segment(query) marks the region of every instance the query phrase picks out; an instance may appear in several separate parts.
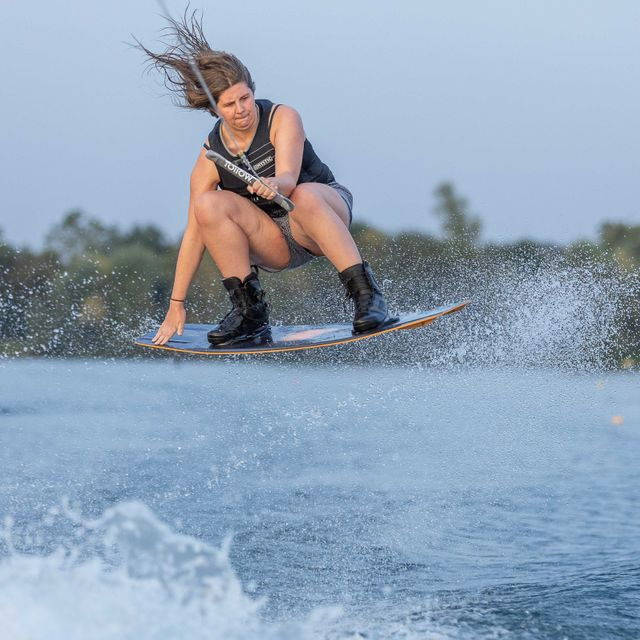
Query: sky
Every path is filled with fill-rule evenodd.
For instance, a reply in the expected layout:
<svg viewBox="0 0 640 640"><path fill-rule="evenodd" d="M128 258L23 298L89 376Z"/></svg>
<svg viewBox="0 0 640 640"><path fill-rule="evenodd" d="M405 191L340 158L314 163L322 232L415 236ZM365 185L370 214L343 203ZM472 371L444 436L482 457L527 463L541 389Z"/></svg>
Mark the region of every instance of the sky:
<svg viewBox="0 0 640 640"><path fill-rule="evenodd" d="M296 107L317 153L355 194L355 219L393 233L404 229L438 234L434 190L442 181L451 181L483 223L483 240L511 242L526 238L564 243L597 237L599 225L608 220L640 225L640 3L635 0L439 0L325 0L321 2L244 0L239 2L201 2L190 6L203 10L206 35L213 46L236 53L250 69L257 86L256 95ZM4 44L0 108L0 228L10 243L39 249L46 232L73 208L123 229L150 222L159 226L172 238L178 238L186 224L189 173L214 120L206 113L176 108L157 74L146 72L143 54L129 46L134 35L151 48L158 48L163 21L155 0L95 2L84 0L3 0L0 40ZM179 14L187 3L165 0L172 13Z"/></svg>

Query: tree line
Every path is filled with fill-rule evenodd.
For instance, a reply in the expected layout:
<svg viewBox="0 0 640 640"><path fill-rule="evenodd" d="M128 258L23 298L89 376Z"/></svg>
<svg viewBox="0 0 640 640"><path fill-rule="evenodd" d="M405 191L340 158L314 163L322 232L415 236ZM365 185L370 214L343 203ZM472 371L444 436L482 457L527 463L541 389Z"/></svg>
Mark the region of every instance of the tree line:
<svg viewBox="0 0 640 640"><path fill-rule="evenodd" d="M66 213L48 232L41 252L12 246L0 236L0 356L41 356L110 357L140 355L130 340L161 322L168 304L179 243L153 225L135 225L127 230L106 224L77 210ZM600 282L603 297L616 284L613 338L608 341L606 359L613 365L635 366L640 360L640 227L613 222L602 224L597 240L561 245L524 240L509 244L482 243L482 223L450 182L437 187L433 212L442 223L439 237L413 230L390 234L360 222L351 227L357 244L382 281L391 306L404 311L428 308L463 297L475 301L475 318L490 318L498 296L508 296L510 290L532 274L572 269ZM307 323L349 321L335 270L325 260L317 260L302 268L280 274L265 274L260 277L269 295L273 318L282 323ZM215 264L206 256L189 292L188 322L216 322L229 307ZM488 286L502 277L503 289Z"/></svg>

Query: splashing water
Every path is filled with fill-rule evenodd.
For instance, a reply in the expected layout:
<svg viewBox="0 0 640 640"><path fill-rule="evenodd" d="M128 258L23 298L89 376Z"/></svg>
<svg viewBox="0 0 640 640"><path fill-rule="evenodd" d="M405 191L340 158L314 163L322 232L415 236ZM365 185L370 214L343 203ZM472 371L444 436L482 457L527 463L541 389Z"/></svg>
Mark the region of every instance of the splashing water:
<svg viewBox="0 0 640 640"><path fill-rule="evenodd" d="M385 281L384 289L394 313L408 313L466 299L471 303L463 312L438 321L424 331L398 333L382 338L324 352L284 355L283 360L294 360L303 357L312 362L350 361L381 364L412 363L441 366L451 365L490 366L557 367L579 370L617 367L624 358L634 358L640 346L624 329L638 322L627 317L632 301L639 297L640 276L600 262L576 267L562 260L548 260L541 265L503 261L490 266L460 262L454 267L431 272L425 282L426 267L404 275L402 281ZM52 281L42 282L18 296L0 296L1 321L19 337L6 341L4 356L37 355L92 356L150 356L131 345L132 339L158 325L165 311L157 306L154 317L137 309L117 306L113 300L119 299L117 279L113 282L96 271L78 283L64 270ZM303 323L349 321L336 295L311 296L315 291L305 290L305 305L301 313L294 283L289 282L290 291L278 289L282 281L273 278L267 287L278 311L273 321ZM190 307L188 321L216 322L228 302L206 300L199 314ZM327 273L318 281L315 292L334 293L335 274ZM146 292L141 299L150 295L150 284L141 280L136 284Z"/></svg>
<svg viewBox="0 0 640 640"><path fill-rule="evenodd" d="M442 365L456 362L474 366L558 367L576 370L605 368L610 364L617 331L616 320L631 289L630 282L617 277L607 277L590 269L576 268L553 269L547 268L532 274L519 274L507 271L482 278L474 292L471 286L466 292L471 302L464 316L451 318L451 324L438 323L434 328L434 339L423 355L429 364Z"/></svg>
<svg viewBox="0 0 640 640"><path fill-rule="evenodd" d="M3 638L14 640L114 640L165 638L180 639L234 640L307 637L318 623L325 623L330 611L316 611L306 622L295 625L265 625L259 614L263 602L247 595L229 562L229 540L219 550L188 536L176 534L164 524L142 502L125 502L108 509L97 520L87 520L67 508L51 510L48 525L58 527L58 546L48 554L16 550L41 538L42 531L22 537L19 544L13 537L11 519L6 519L0 545L6 550L0 558L0 620Z"/></svg>

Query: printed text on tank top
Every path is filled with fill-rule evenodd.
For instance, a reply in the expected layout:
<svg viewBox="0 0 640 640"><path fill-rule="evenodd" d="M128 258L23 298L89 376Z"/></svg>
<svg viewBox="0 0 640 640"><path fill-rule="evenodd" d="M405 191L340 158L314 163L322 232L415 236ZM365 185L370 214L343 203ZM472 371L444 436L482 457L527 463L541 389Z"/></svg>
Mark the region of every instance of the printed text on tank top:
<svg viewBox="0 0 640 640"><path fill-rule="evenodd" d="M276 152L271 137L271 127L274 114L280 105L259 98L256 102L258 110L258 122L256 131L244 152L256 173L263 178L275 177L275 162ZM329 183L334 180L332 172L318 157L309 141L305 139L304 143L302 164L297 184L309 182ZM265 200L248 192L245 183L231 173L223 169L219 171L220 180L219 188L232 191L243 197L250 199L253 203L272 217L286 216L286 211L271 201ZM209 135L206 146L219 153L238 166L245 165L225 142L221 130L222 122L218 121Z"/></svg>

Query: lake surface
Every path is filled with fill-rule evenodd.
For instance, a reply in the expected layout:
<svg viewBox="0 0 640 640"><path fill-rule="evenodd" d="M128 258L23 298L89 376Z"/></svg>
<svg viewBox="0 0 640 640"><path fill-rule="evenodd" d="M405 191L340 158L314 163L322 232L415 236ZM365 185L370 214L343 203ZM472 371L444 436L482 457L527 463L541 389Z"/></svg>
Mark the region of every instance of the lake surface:
<svg viewBox="0 0 640 640"><path fill-rule="evenodd" d="M73 361L67 360L0 360L0 636L2 640L211 639L344 639L547 638L592 639L640 637L640 374L629 372L585 373L539 368L305 365L304 360L262 361Z"/></svg>

